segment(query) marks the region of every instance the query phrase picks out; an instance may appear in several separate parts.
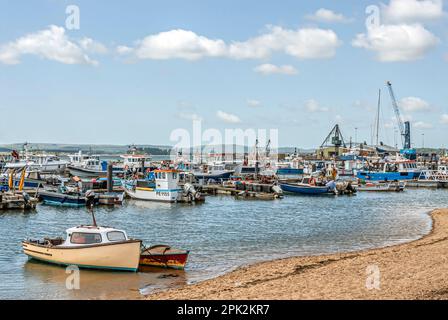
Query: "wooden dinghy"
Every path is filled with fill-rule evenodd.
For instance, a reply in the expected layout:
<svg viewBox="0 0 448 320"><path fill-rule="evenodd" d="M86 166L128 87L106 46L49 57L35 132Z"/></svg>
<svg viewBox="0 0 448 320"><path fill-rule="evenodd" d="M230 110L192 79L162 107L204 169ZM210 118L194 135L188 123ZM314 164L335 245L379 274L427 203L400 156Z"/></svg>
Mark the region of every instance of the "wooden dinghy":
<svg viewBox="0 0 448 320"><path fill-rule="evenodd" d="M180 269L184 269L188 259L189 251L172 248L167 245L157 245L147 248L144 247L140 255L140 266L146 266L167 268Z"/></svg>

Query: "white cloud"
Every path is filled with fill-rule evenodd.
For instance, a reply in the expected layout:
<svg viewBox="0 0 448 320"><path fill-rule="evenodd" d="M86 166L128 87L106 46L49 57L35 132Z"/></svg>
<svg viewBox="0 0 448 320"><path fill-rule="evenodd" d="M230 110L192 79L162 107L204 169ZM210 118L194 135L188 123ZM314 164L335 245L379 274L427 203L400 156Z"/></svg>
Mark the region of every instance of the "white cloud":
<svg viewBox="0 0 448 320"><path fill-rule="evenodd" d="M275 52L282 52L300 59L322 59L334 57L337 48L341 43L335 31L316 28L310 28L291 30L276 26L268 26L265 34L243 41L234 41L228 44L220 39L210 39L187 30L178 29L147 36L142 40L137 41L135 48L124 46L117 47L117 52L122 54L127 53L133 54L140 59L172 59L176 58L190 60L196 60L207 57L216 57L236 59L265 59Z"/></svg>
<svg viewBox="0 0 448 320"><path fill-rule="evenodd" d="M418 121L413 124L415 128L420 129L432 129L433 127L434 126L430 123L427 123L422 121Z"/></svg>
<svg viewBox="0 0 448 320"><path fill-rule="evenodd" d="M389 4L387 5L382 4L382 10L383 16L387 22L401 23L428 21L434 20L440 18L444 15L443 8L443 0L390 0Z"/></svg>
<svg viewBox="0 0 448 320"><path fill-rule="evenodd" d="M177 114L178 117L185 120L196 121L202 121L203 119L202 117L195 113L186 113L182 112Z"/></svg>
<svg viewBox="0 0 448 320"><path fill-rule="evenodd" d="M401 118L403 122L407 121L412 122L413 120L413 118L411 114L401 114ZM394 119L396 119L395 117Z"/></svg>
<svg viewBox="0 0 448 320"><path fill-rule="evenodd" d="M410 96L412 97L406 97L401 99L398 103L400 107L401 108L406 112L424 111L430 109L430 104L424 100L420 98Z"/></svg>
<svg viewBox="0 0 448 320"><path fill-rule="evenodd" d="M315 13L311 15L306 15L307 19L319 22L332 23L346 23L351 21L352 20L348 18L341 14L336 13L331 10L323 8L319 8Z"/></svg>
<svg viewBox="0 0 448 320"><path fill-rule="evenodd" d="M19 64L21 56L27 54L36 55L42 58L59 62L66 64L85 64L96 65L98 62L90 58L86 53L82 46L70 41L65 33L65 28L52 25L47 29L32 33L17 39L4 45L0 46L0 62L6 64ZM91 40L87 39L87 43Z"/></svg>
<svg viewBox="0 0 448 320"><path fill-rule="evenodd" d="M318 112L325 112L329 111L329 109L325 107L320 106L320 104L314 99L310 99L305 102L305 109L309 112L313 112L311 113Z"/></svg>
<svg viewBox="0 0 448 320"><path fill-rule="evenodd" d="M333 30L328 30L316 28L308 28L293 30L286 29L276 26L268 26L268 32L262 35L243 42L233 42L229 48L229 53L230 57L238 59L259 59L269 57L273 52L278 51L282 52L300 59L321 59L330 58L334 56L337 48L341 43L336 34Z"/></svg>
<svg viewBox="0 0 448 320"><path fill-rule="evenodd" d="M177 58L189 60L196 60L201 58L214 56L214 57L226 55L226 46L223 40L212 40L198 35L194 32L180 29L170 30L172 31L163 32L145 37L143 40L139 41L135 53L138 58L143 59L170 59Z"/></svg>
<svg viewBox="0 0 448 320"><path fill-rule="evenodd" d="M442 114L440 120L440 122L443 124L447 124L448 126L448 114Z"/></svg>
<svg viewBox="0 0 448 320"><path fill-rule="evenodd" d="M428 51L438 44L440 40L420 24L414 24L410 25L404 24L398 25L382 25L369 28L367 33L358 34L352 42L353 46L370 50L375 52L379 61L389 62L394 61L410 61L422 58Z"/></svg>
<svg viewBox="0 0 448 320"><path fill-rule="evenodd" d="M119 46L116 48L116 52L119 54L123 54L121 55L128 54L129 54L134 51L133 50L131 47L125 46Z"/></svg>
<svg viewBox="0 0 448 320"><path fill-rule="evenodd" d="M90 38L83 38L78 42L81 47L82 48L87 52L89 52L95 54L105 54L109 51L108 50L103 44L94 40Z"/></svg>
<svg viewBox="0 0 448 320"><path fill-rule="evenodd" d="M293 75L297 74L298 72L293 66L289 65L285 65L279 66L271 64L263 64L254 68L254 71L260 73L264 75L276 74Z"/></svg>
<svg viewBox="0 0 448 320"><path fill-rule="evenodd" d="M344 123L344 119L341 115L337 114L335 117L335 122L339 124L343 124Z"/></svg>
<svg viewBox="0 0 448 320"><path fill-rule="evenodd" d="M248 99L247 101L247 105L250 107L259 107L261 104L262 103L258 100L252 99Z"/></svg>
<svg viewBox="0 0 448 320"><path fill-rule="evenodd" d="M216 114L218 118L224 121L224 122L231 123L240 123L241 121L239 117L233 114L227 113L220 110L216 112Z"/></svg>

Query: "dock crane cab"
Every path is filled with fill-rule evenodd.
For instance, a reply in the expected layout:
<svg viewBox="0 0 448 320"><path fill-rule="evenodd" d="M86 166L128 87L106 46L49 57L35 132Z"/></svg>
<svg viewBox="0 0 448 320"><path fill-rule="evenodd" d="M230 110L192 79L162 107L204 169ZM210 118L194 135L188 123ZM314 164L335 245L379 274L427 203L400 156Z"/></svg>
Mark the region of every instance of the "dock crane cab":
<svg viewBox="0 0 448 320"><path fill-rule="evenodd" d="M413 148L411 148L411 139L410 126L410 122L408 121L403 122L400 113L398 105L395 96L392 86L392 82L388 81L387 80L387 84L393 107L397 121L400 132L402 138L403 148L399 151L404 157L410 160L416 160L417 155L416 154L416 150Z"/></svg>

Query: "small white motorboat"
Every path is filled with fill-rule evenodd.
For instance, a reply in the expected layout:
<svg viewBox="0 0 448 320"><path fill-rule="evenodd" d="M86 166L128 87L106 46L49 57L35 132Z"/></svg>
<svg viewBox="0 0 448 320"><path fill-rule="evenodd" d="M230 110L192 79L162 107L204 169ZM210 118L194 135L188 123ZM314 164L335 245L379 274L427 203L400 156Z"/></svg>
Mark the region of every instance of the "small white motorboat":
<svg viewBox="0 0 448 320"><path fill-rule="evenodd" d="M75 265L81 268L87 268L126 271L130 271L137 272L139 265L141 246L141 240L129 239L125 231L109 227L99 227L95 224L91 226L82 226L66 229L66 239L58 238L45 238L41 240L26 240L22 242L23 252L31 258L49 263L66 266L71 265Z"/></svg>
<svg viewBox="0 0 448 320"><path fill-rule="evenodd" d="M359 185L357 189L358 191L379 192L399 192L404 191L406 184L405 182L390 182L388 183L367 183L363 185Z"/></svg>

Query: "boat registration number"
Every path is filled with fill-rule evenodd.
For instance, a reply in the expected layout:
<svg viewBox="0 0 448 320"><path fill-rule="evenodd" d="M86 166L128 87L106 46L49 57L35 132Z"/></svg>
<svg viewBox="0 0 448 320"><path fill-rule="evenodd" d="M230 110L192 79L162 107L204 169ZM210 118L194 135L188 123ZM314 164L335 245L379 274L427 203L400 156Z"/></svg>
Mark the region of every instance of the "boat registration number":
<svg viewBox="0 0 448 320"><path fill-rule="evenodd" d="M169 192L157 191L156 194L157 196L161 196L168 197L170 195Z"/></svg>

